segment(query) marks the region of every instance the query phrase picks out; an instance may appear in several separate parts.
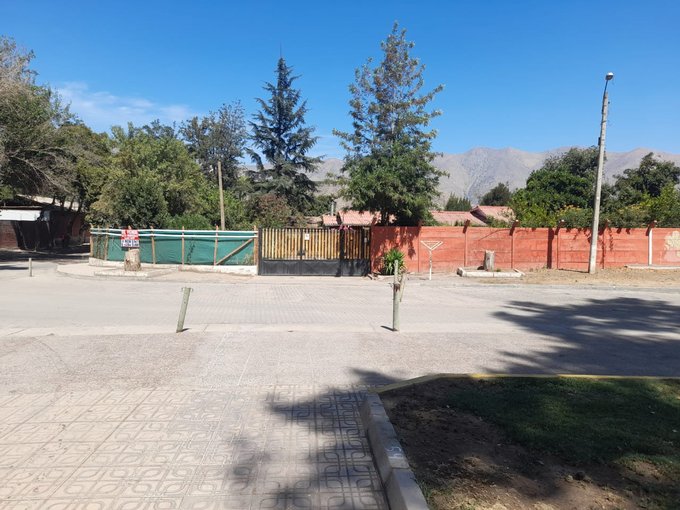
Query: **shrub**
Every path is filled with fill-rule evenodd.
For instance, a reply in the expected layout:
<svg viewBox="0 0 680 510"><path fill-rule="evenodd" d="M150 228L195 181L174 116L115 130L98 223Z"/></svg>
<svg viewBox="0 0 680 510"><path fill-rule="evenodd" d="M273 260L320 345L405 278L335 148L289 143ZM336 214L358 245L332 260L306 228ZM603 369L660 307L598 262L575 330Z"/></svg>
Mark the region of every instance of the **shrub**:
<svg viewBox="0 0 680 510"><path fill-rule="evenodd" d="M383 261L383 267L381 271L382 274L389 275L394 273L394 265L398 260L399 268L399 273L405 272L406 268L404 260L404 253L396 248L391 248L385 255Z"/></svg>

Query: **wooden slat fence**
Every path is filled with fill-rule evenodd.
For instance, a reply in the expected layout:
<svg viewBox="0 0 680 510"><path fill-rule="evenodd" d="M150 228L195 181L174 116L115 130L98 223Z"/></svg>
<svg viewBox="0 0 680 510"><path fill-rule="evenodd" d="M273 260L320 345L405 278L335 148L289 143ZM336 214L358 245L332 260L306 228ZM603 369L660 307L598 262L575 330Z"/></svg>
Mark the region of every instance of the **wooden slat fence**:
<svg viewBox="0 0 680 510"><path fill-rule="evenodd" d="M277 229L264 229L261 241L261 258L272 260L318 260L351 259L368 259L370 255L370 233L368 229L362 230L349 230L298 228L281 228Z"/></svg>

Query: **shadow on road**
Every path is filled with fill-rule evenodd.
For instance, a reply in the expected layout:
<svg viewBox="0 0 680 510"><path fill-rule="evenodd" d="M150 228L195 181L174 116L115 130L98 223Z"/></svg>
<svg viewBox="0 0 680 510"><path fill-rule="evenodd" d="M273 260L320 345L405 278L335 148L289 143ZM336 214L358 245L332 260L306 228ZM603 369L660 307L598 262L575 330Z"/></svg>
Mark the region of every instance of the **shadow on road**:
<svg viewBox="0 0 680 510"><path fill-rule="evenodd" d="M559 305L553 305L524 301L515 301L493 315L508 322L512 322L530 332L542 334L555 340L556 344L550 348L525 354L510 352L502 353L508 361L504 373L533 373L562 371L574 373L671 376L680 376L680 307L660 299L617 297L610 299L590 299L584 303Z"/></svg>

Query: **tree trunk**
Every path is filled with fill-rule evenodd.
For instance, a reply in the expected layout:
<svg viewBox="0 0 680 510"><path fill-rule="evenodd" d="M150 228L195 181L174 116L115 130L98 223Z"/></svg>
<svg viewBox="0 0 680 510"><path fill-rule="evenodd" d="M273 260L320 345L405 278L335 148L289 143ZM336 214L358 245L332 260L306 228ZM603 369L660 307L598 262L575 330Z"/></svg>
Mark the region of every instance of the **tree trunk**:
<svg viewBox="0 0 680 510"><path fill-rule="evenodd" d="M125 254L124 265L124 271L141 271L141 264L140 249L138 248L128 249Z"/></svg>

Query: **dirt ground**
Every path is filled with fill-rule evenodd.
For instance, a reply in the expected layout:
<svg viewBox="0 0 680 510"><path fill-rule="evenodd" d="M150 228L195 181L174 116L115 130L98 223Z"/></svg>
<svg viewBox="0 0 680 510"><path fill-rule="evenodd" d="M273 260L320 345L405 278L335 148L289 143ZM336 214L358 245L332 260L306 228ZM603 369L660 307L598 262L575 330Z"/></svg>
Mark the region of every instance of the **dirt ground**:
<svg viewBox="0 0 680 510"><path fill-rule="evenodd" d="M680 288L680 269L669 270L636 269L628 268L613 268L609 269L599 269L593 276L586 272L571 270L559 270L543 269L525 272L525 276L521 279L521 283L532 284L560 284L625 286L638 287L675 287ZM494 283L517 283L517 280L494 279Z"/></svg>
<svg viewBox="0 0 680 510"><path fill-rule="evenodd" d="M435 510L572 510L593 509L616 510L675 508L675 506L658 506L654 498L649 497L649 491L658 484L666 485L670 482L650 464L644 462L623 471L604 464L569 465L555 456L530 451L510 440L501 429L470 413L440 405L440 398L446 391L447 382L429 384L429 390L415 393L412 388L394 390L380 395L430 507Z"/></svg>

